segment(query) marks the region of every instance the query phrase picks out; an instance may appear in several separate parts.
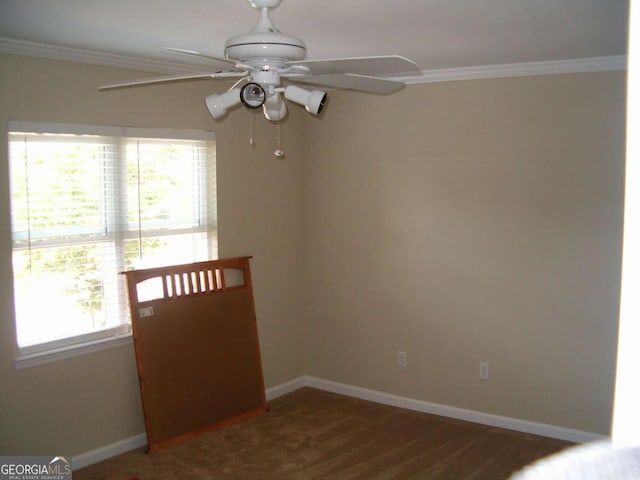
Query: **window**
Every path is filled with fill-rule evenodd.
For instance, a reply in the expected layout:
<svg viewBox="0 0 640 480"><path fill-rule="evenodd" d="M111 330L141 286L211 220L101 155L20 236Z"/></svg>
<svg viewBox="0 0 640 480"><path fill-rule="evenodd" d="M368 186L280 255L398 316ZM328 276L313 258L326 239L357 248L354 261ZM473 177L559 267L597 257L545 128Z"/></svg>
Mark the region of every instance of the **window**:
<svg viewBox="0 0 640 480"><path fill-rule="evenodd" d="M128 333L129 321L124 276L118 273L131 268L184 263L215 258L217 254L215 188L215 146L212 134L205 132L153 130L12 122L10 126L9 146L13 255L13 274L17 340L21 355L75 345Z"/></svg>

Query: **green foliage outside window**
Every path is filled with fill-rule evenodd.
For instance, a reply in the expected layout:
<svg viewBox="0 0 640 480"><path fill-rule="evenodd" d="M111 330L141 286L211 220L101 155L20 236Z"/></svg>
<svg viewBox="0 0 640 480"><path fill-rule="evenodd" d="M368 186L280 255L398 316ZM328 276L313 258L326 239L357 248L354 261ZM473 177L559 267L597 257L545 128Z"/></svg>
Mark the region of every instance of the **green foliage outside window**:
<svg viewBox="0 0 640 480"><path fill-rule="evenodd" d="M99 140L63 141L56 139L49 142L38 136L32 140L28 135L10 142L12 221L14 244L14 284L17 290L47 283L64 293L90 321L89 329L108 326L104 311L106 298L105 275L118 276L120 270L136 267L142 257L153 256L171 249L172 244L167 235L177 230L198 227L197 195L201 195L197 161L193 163L193 143L150 142L127 142L126 180L120 181L119 168L112 153L114 147Z"/></svg>

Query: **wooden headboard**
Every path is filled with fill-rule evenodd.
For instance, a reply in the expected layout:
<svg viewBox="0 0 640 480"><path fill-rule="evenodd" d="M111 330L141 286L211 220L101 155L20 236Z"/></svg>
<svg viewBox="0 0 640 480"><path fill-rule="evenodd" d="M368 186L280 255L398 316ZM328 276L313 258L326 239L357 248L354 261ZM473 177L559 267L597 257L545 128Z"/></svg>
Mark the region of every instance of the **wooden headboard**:
<svg viewBox="0 0 640 480"><path fill-rule="evenodd" d="M123 272L127 280L135 351L149 448L150 452L188 439L194 436L266 411L266 401L254 305L249 261L250 257L238 257L190 264Z"/></svg>

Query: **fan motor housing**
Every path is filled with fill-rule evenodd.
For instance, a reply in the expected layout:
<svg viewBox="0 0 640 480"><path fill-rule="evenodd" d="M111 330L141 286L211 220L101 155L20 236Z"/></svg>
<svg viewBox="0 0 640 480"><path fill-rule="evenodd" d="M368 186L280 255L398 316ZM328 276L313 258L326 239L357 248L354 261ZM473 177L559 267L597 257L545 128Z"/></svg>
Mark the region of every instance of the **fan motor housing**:
<svg viewBox="0 0 640 480"><path fill-rule="evenodd" d="M224 51L227 58L241 61L279 59L289 61L303 60L306 55L306 47L303 41L296 37L284 34L280 32L262 32L258 33L249 33L232 37L226 42Z"/></svg>

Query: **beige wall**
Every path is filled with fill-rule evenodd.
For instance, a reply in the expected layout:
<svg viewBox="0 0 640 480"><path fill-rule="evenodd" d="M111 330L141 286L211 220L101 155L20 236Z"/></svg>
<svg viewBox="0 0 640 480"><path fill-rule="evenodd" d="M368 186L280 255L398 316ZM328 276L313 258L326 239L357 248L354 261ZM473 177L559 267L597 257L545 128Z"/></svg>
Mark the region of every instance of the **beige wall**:
<svg viewBox="0 0 640 480"><path fill-rule="evenodd" d="M248 145L249 115L241 110L219 123L212 121L203 104L203 97L222 86L207 82L196 82L100 93L96 89L98 85L141 76L136 72L70 63L0 55L0 144L6 145L6 123L11 120L63 122L151 127L215 130L217 138L219 241L220 256L253 255L252 268L265 378L268 388L303 374L300 313L302 258L302 212L301 208L302 168L299 111L295 109L283 129L283 141L288 157L283 160L274 159L275 129L260 117L256 117L256 149ZM0 454L50 454L54 452L76 455L144 432L133 349L127 346L17 371L13 367L15 347L10 275L10 229L7 175L7 148L0 148Z"/></svg>
<svg viewBox="0 0 640 480"><path fill-rule="evenodd" d="M267 388L307 374L423 400L599 433L608 432L614 372L620 261L623 164L624 76L622 72L471 81L411 86L395 96L381 97L334 91L326 111L319 120L294 107L282 131L286 160L274 159L275 127L256 116L256 149L248 146L249 116L240 110L219 123L213 122L201 103L214 84L197 82L97 94L96 85L140 76L132 71L0 55L0 125L12 120L50 121L216 130L217 141L220 256L253 255L254 290ZM132 348L128 346L18 371L12 366L15 351L10 279L10 230L5 148L0 153L0 453L76 455L144 432ZM491 380L478 380L478 362L491 362ZM399 349L408 351L408 368L400 370L394 364ZM0 143L7 144L3 128Z"/></svg>
<svg viewBox="0 0 640 480"><path fill-rule="evenodd" d="M322 378L437 403L603 434L609 432L615 362L621 245L624 153L624 72L450 82L411 86L394 96L378 97L349 93L333 93L323 119L308 120L305 162L307 373ZM479 380L479 362L491 363L490 380ZM400 370L396 365L397 350L408 352L408 367Z"/></svg>

